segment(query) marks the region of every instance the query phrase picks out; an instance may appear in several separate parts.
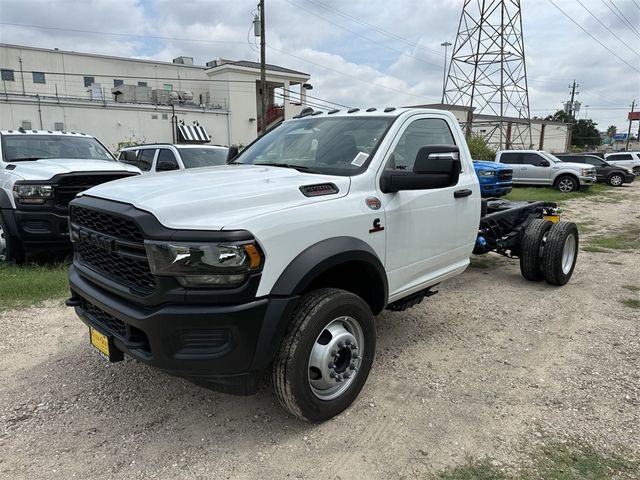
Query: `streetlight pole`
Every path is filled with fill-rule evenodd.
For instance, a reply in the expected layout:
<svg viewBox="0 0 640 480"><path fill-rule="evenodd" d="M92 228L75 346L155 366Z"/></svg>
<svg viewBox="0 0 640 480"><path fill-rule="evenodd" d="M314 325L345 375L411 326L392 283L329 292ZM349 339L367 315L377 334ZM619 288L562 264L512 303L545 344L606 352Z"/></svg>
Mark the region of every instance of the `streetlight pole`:
<svg viewBox="0 0 640 480"><path fill-rule="evenodd" d="M260 135L263 135L266 130L267 110L267 94L266 71L266 50L265 27L265 4L264 0L260 0L259 4L260 20L260 70L261 76L260 80L261 98L261 110L260 114L261 122L261 130Z"/></svg>
<svg viewBox="0 0 640 480"><path fill-rule="evenodd" d="M445 98L446 78L447 56L447 48L452 45L450 42L444 42L440 44L445 48L444 62L443 73L443 78L442 97L441 104L444 104Z"/></svg>

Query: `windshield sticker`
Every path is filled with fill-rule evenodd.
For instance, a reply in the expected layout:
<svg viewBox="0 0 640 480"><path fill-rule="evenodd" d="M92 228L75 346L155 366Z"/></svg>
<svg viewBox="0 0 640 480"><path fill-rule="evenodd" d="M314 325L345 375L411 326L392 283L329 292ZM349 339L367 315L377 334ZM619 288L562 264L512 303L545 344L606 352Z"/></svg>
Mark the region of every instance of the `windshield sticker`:
<svg viewBox="0 0 640 480"><path fill-rule="evenodd" d="M352 161L351 164L358 167L362 166L368 157L369 156L368 154L360 151Z"/></svg>

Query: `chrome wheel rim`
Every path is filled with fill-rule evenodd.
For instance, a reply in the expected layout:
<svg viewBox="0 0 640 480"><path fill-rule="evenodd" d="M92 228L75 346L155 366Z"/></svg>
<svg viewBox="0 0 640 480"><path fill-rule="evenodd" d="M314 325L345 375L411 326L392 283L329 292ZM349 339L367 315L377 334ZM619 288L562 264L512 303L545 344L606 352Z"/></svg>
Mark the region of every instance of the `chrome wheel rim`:
<svg viewBox="0 0 640 480"><path fill-rule="evenodd" d="M364 351L364 336L361 326L353 317L343 316L331 321L323 330L315 341L308 361L308 379L311 390L317 398L327 401L335 399L345 392L353 382L357 375L361 365Z"/></svg>
<svg viewBox="0 0 640 480"><path fill-rule="evenodd" d="M611 177L610 181L611 185L616 186L618 186L622 184L623 182L622 177L618 176L619 175L615 175Z"/></svg>
<svg viewBox="0 0 640 480"><path fill-rule="evenodd" d="M2 225L0 223L0 262L5 262L7 257L7 244L6 235Z"/></svg>
<svg viewBox="0 0 640 480"><path fill-rule="evenodd" d="M564 244L562 256L562 270L565 275L570 272L574 262L575 256L576 239L574 235L570 234L566 239Z"/></svg>
<svg viewBox="0 0 640 480"><path fill-rule="evenodd" d="M574 183L572 180L568 179L561 179L559 183L559 190L564 193L566 193L570 192L574 190Z"/></svg>

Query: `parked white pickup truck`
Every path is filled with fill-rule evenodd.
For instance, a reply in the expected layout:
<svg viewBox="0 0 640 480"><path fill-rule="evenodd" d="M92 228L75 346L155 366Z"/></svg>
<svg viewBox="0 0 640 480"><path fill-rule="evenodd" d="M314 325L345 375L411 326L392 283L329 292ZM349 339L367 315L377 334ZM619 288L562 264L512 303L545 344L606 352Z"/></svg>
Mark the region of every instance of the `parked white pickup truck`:
<svg viewBox="0 0 640 480"><path fill-rule="evenodd" d="M95 138L87 134L55 131L28 131L20 129L0 131L0 263L8 261L19 263L24 261L27 253L60 248L71 250L68 228L68 203L79 192L101 183L129 176L139 175L140 171L136 168L118 163L108 150Z"/></svg>
<svg viewBox="0 0 640 480"><path fill-rule="evenodd" d="M91 343L112 362L126 354L165 371L215 389L238 394L254 394L260 373L270 370L274 387L283 406L304 421L325 421L348 407L363 388L373 363L376 341L375 316L383 310L402 311L434 293L434 286L466 270L471 254L492 251L520 257L522 273L526 278L562 286L572 275L578 251L578 233L573 223L560 222L554 205L541 202L511 204L499 200L483 204L472 160L456 118L448 112L415 108L375 110L321 113L307 109L298 117L281 124L246 148L229 165L128 179L92 188L72 201L70 226L76 256L70 272L71 297L66 301L89 327Z"/></svg>

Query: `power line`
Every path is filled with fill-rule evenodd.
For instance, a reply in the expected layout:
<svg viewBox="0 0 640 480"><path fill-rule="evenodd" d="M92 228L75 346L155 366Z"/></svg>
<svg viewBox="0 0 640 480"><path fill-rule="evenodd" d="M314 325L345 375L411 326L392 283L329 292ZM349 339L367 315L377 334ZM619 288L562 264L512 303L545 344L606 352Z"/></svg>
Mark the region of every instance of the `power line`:
<svg viewBox="0 0 640 480"><path fill-rule="evenodd" d="M421 58L407 53L390 46L382 42L377 41L360 34L357 32L348 28L333 22L325 17L322 16L309 9L290 0L287 0L288 3L308 12L317 17L332 25L342 29L358 37L359 37L388 49L396 52L403 56L411 58L431 66L435 66L436 64L427 60Z"/></svg>
<svg viewBox="0 0 640 480"><path fill-rule="evenodd" d="M553 0L548 0L551 4L573 23L577 26L585 33L589 36L604 48L615 57L624 63L629 67L640 74L640 70L619 56L599 40L587 30L569 16L566 12L553 2Z"/></svg>
<svg viewBox="0 0 640 480"><path fill-rule="evenodd" d="M377 32L400 41L412 47L418 47L419 43L411 41L392 32L388 31L364 21L345 12L334 7L329 6L313 0L306 0L309 2L321 8L329 11L337 15L350 20L358 24L369 28ZM434 55L441 57L443 57L442 52L424 47L420 47L423 49Z"/></svg>
<svg viewBox="0 0 640 480"><path fill-rule="evenodd" d="M597 17L580 1L582 0L577 0L584 10L598 22L602 26L608 31L623 44L634 54L640 58L640 53L636 52L626 41L621 38Z"/></svg>
<svg viewBox="0 0 640 480"><path fill-rule="evenodd" d="M639 36L640 36L635 30L633 27L628 25L624 18L623 18L607 3L603 0L600 1L627 27L634 33Z"/></svg>
<svg viewBox="0 0 640 480"><path fill-rule="evenodd" d="M214 43L223 43L233 45L245 45L245 42L238 42L223 40L204 40L193 38L165 37L157 35L141 35L129 33L103 32L95 30L82 30L74 28L49 27L42 25L37 25L25 23L18 23L0 22L0 25L5 25L13 27L17 27L38 28L44 30L55 30L65 32L69 32L99 35L107 35L117 37L126 37L159 40L172 40L178 42Z"/></svg>
<svg viewBox="0 0 640 480"><path fill-rule="evenodd" d="M609 0L611 4L621 16L625 22L630 28L633 31L639 36L640 36L640 32L638 30L629 20L626 16L616 5L613 1L614 0Z"/></svg>

